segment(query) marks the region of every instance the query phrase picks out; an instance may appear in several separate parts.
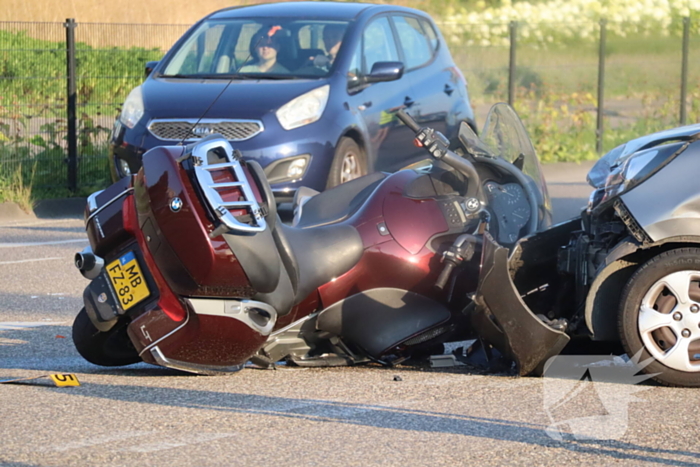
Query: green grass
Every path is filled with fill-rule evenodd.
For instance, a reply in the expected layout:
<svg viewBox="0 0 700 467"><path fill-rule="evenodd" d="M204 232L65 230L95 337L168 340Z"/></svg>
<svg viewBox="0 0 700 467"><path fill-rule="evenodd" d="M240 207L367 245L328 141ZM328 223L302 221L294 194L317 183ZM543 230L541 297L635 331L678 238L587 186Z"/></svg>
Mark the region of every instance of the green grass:
<svg viewBox="0 0 700 467"><path fill-rule="evenodd" d="M36 199L36 195L33 190L33 177L36 167L35 164L26 176L21 163L16 169L7 176L0 176L0 203L7 202L14 202L23 210L28 213L32 212L33 207Z"/></svg>
<svg viewBox="0 0 700 467"><path fill-rule="evenodd" d="M79 188L77 192L68 191L65 145L65 52L63 44L30 38L26 34L0 31L0 79L0 101L0 185L6 198L12 192L25 193L30 186L31 199L88 194L109 184L106 138L108 130L96 127L92 121L98 113L114 114L130 89L141 82L144 62L161 58L163 51L138 48L95 49L84 44L78 45L78 101L87 110L79 116ZM516 77L517 89L516 108L523 118L543 162L578 161L596 158L595 117L598 70L598 44L594 41L568 41L545 47L524 41L518 45ZM630 139L678 125L681 57L681 39L676 35L607 36L605 101L608 114L605 122L604 149L608 150ZM469 82L472 104L490 104L507 100L509 48L502 46L481 46L450 45L453 56ZM689 122L700 121L700 55L700 37L692 37L689 82L691 86ZM28 128L29 122L38 117L45 122L39 130Z"/></svg>

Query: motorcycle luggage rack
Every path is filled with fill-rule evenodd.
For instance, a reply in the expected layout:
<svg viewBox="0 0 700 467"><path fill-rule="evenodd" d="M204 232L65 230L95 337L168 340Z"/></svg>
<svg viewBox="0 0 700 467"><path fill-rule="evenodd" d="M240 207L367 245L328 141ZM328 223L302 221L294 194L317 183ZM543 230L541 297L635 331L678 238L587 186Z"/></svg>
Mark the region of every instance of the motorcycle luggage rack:
<svg viewBox="0 0 700 467"><path fill-rule="evenodd" d="M227 140L222 135L212 135L192 145L185 158L191 157L193 162L195 178L207 202L222 224L213 231L209 236L217 236L228 231L235 231L249 233L263 232L267 227L263 212L256 199L240 160ZM224 201L219 191L231 188L240 188L244 199L236 201ZM236 181L232 182L214 182L212 172L226 170L231 171ZM251 220L251 224L240 221L228 209L246 209ZM226 162L210 164L208 159L209 152L218 149L222 149L216 153L220 156L225 153Z"/></svg>

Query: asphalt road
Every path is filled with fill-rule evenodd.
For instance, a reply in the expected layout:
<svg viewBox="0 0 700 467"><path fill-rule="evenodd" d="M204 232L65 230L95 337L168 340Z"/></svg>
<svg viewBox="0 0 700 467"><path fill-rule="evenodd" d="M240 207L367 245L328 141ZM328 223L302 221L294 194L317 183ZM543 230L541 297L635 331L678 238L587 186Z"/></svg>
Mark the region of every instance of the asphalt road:
<svg viewBox="0 0 700 467"><path fill-rule="evenodd" d="M86 245L80 219L38 219L3 224L0 219L0 380L58 373L76 373L82 386L55 388L46 378L15 385L0 384L0 465L168 465L484 465L560 465L565 464L700 465L698 409L700 398L698 390L660 387L643 383L637 386L539 378L518 378L508 374L483 375L463 367L432 369L422 366L315 369L281 368L275 371L248 369L229 376L199 377L143 364L113 369L96 367L82 360L72 346L70 325L81 304L81 294L86 282L71 264L72 254ZM562 220L584 205L588 190L582 182L586 167L549 166L547 170L556 218ZM588 421L588 432L595 439L577 439L584 431L574 421ZM546 430L556 421L563 430L559 441Z"/></svg>

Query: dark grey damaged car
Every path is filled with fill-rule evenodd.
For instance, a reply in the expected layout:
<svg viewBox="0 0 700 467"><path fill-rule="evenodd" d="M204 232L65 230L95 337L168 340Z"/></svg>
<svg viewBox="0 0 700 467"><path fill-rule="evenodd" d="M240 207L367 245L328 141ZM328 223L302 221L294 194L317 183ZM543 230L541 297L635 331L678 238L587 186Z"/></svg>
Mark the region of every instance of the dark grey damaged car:
<svg viewBox="0 0 700 467"><path fill-rule="evenodd" d="M487 348L495 348L515 362L520 375L542 373L548 360L576 341L593 340L593 348L606 348L606 343L620 344L640 369L664 385L700 387L700 184L700 124L666 131L636 139L616 148L599 160L589 173L588 180L593 189L587 208L576 218L522 239L509 251L486 233L483 242L481 275L470 313L471 321Z"/></svg>

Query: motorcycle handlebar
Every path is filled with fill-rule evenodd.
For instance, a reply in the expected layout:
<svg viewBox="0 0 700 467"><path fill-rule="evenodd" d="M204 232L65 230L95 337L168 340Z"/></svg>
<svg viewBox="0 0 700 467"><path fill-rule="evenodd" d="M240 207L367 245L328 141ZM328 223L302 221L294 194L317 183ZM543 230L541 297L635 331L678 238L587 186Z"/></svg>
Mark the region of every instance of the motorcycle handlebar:
<svg viewBox="0 0 700 467"><path fill-rule="evenodd" d="M409 128L415 133L419 132L421 128L413 118L407 113L403 109L399 109L396 114L399 119Z"/></svg>
<svg viewBox="0 0 700 467"><path fill-rule="evenodd" d="M447 261L444 267L435 284L435 287L441 290L444 288L452 273L452 272L456 265L453 261Z"/></svg>

